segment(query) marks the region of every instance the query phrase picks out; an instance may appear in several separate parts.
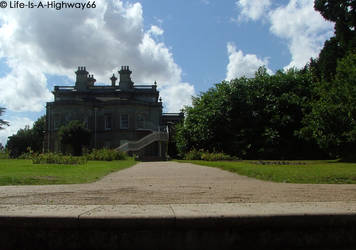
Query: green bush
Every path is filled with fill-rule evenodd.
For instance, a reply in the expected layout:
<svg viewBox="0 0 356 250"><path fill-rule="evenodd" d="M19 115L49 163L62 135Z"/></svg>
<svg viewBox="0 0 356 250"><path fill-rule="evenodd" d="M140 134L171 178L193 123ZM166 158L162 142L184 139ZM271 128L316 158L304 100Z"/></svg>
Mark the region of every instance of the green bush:
<svg viewBox="0 0 356 250"><path fill-rule="evenodd" d="M213 152L214 153L204 152L201 156L201 160L210 161L221 161L234 160L234 158L229 155L223 153L219 153Z"/></svg>
<svg viewBox="0 0 356 250"><path fill-rule="evenodd" d="M194 150L189 151L185 156L185 160L199 160L212 161L231 160L235 160L235 158L229 155L222 153L213 152L211 153L206 151L193 149Z"/></svg>
<svg viewBox="0 0 356 250"><path fill-rule="evenodd" d="M187 160L201 160L202 153L205 151L199 150L194 149L192 150L185 154L185 155L184 159Z"/></svg>
<svg viewBox="0 0 356 250"><path fill-rule="evenodd" d="M76 156L66 155L51 153L48 153L44 154L33 154L31 158L34 165L35 164L57 164L76 165L81 165L86 163L87 161L86 157L81 156L81 157Z"/></svg>
<svg viewBox="0 0 356 250"><path fill-rule="evenodd" d="M21 155L16 158L21 159L32 159L32 158L34 154L34 151L30 148L32 147L27 147L26 152L22 153Z"/></svg>
<svg viewBox="0 0 356 250"><path fill-rule="evenodd" d="M127 158L127 154L123 152L111 149L108 149L104 148L102 149L93 149L93 151L89 154L87 155L87 159L90 160L108 161L119 160L124 160Z"/></svg>

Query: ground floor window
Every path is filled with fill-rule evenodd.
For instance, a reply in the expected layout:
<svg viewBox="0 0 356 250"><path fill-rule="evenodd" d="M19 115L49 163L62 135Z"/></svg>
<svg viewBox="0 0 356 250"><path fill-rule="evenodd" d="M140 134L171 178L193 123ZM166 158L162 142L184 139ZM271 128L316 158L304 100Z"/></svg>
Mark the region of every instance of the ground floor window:
<svg viewBox="0 0 356 250"><path fill-rule="evenodd" d="M104 127L105 125L105 130L111 130L112 128L112 119L111 115L105 115L105 122Z"/></svg>
<svg viewBox="0 0 356 250"><path fill-rule="evenodd" d="M128 129L129 123L129 119L128 114L121 114L120 119L120 128L123 129Z"/></svg>
<svg viewBox="0 0 356 250"><path fill-rule="evenodd" d="M145 127L145 119L143 114L138 114L136 118L136 128L139 129L144 129Z"/></svg>

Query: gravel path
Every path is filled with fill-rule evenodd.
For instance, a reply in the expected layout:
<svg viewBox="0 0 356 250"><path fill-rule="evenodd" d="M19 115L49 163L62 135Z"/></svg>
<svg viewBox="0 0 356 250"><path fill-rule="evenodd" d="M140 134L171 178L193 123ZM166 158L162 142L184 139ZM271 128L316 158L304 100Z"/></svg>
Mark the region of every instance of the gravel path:
<svg viewBox="0 0 356 250"><path fill-rule="evenodd" d="M175 204L216 203L243 203L286 202L322 202L345 201L356 201L356 184L289 184L268 182L242 176L215 168L205 167L186 163L166 162L145 162L121 171L113 173L94 183L84 184L35 186L0 186L0 204L15 204L19 205L26 204L53 205L57 204L74 205L91 205L98 204L102 205L121 204Z"/></svg>

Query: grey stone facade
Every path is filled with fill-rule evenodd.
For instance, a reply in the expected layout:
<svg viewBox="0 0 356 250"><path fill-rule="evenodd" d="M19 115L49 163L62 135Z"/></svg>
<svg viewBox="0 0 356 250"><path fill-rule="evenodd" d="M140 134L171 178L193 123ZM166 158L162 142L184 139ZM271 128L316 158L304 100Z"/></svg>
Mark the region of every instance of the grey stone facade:
<svg viewBox="0 0 356 250"><path fill-rule="evenodd" d="M90 148L116 148L124 144L129 141L137 141L155 131L165 131L167 125L167 121L174 117L179 118L183 114L162 114L162 103L157 88L157 84L151 85L135 85L131 79L131 72L128 66L123 66L119 72L119 84L115 83L118 80L114 74L110 79L112 85L96 86L94 76L89 74L85 67L78 67L76 74L76 79L75 86L55 86L53 92L55 101L47 103L46 108L47 130L47 135L45 139L45 151L56 152L61 151L61 146L57 134L59 128L72 120L78 120L84 122L88 128L92 131L91 143ZM163 149L156 149L156 144L161 146L159 142L154 142L145 150L150 152L150 155L156 155L159 150L161 154Z"/></svg>

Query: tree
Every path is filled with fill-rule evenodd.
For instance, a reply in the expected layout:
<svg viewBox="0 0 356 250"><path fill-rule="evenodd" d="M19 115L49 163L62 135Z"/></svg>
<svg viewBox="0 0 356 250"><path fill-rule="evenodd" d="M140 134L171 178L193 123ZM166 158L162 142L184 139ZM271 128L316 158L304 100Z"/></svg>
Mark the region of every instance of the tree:
<svg viewBox="0 0 356 250"><path fill-rule="evenodd" d="M309 103L311 99L313 86L311 72L307 69L300 71L292 69L287 72L278 71L275 75L269 75L265 68L260 68L256 73L254 78L240 78L218 84L213 88L193 99L192 107L185 107L185 122L177 128L177 145L181 155L193 149L201 149L211 151L220 151L243 158L311 158L320 152L314 142L308 142L299 136L299 131L302 127L301 121L311 108Z"/></svg>
<svg viewBox="0 0 356 250"><path fill-rule="evenodd" d="M23 129L18 130L17 133L9 137L7 142L6 147L9 152L9 156L12 158L16 158L23 154L23 153L27 152L27 148L34 144L34 142L36 139L32 134L32 132L29 126L25 126L25 128Z"/></svg>
<svg viewBox="0 0 356 250"><path fill-rule="evenodd" d="M28 151L27 149L30 148L34 152L40 152L42 151L44 136L45 125L46 121L45 120L45 116L41 116L34 124L32 129L28 125L23 129L18 130L17 133L9 137L7 143L6 148L8 149L10 157L15 158Z"/></svg>
<svg viewBox="0 0 356 250"><path fill-rule="evenodd" d="M197 97L193 97L192 107L185 107L184 111L185 113L185 118L184 123L176 125L176 135L175 139L177 143L177 148L181 155L189 151L194 148L197 149L203 149L211 151L215 150L220 151L224 150L223 146L229 134L226 126L230 123L226 115L231 105L229 103L229 96L230 86L226 81L219 84L216 84L215 87L210 89L206 92Z"/></svg>
<svg viewBox="0 0 356 250"><path fill-rule="evenodd" d="M46 127L46 117L45 115L41 117L34 123L34 124L31 132L33 137L37 139L35 140L33 140L33 144L31 145L31 149L35 152L41 152L43 149L43 143Z"/></svg>
<svg viewBox="0 0 356 250"><path fill-rule="evenodd" d="M356 32L356 2L353 0L315 0L314 5L315 10L319 11L324 18L335 23L335 30L336 38L344 49L347 50L354 48L356 48L356 40L355 36Z"/></svg>
<svg viewBox="0 0 356 250"><path fill-rule="evenodd" d="M90 144L90 140L91 134L90 130L85 127L84 123L81 122L76 120L74 120L65 125L66 126L61 126L58 133L60 141L62 145L63 152L66 153L71 153L74 155L81 155L82 153L82 147Z"/></svg>
<svg viewBox="0 0 356 250"><path fill-rule="evenodd" d="M4 129L4 126L9 126L9 123L6 121L2 119L0 119L0 129ZM5 110L5 108L0 107L0 117Z"/></svg>
<svg viewBox="0 0 356 250"><path fill-rule="evenodd" d="M315 63L311 62L310 66L314 67L313 71L317 72L316 77L318 81L333 81L336 73L337 62L343 58L348 52L355 53L356 51L356 2L353 0L315 0L314 5L315 10L319 11L323 17L327 20L335 23L334 30L335 28L335 35L325 42L323 47L319 54L319 56Z"/></svg>
<svg viewBox="0 0 356 250"><path fill-rule="evenodd" d="M356 53L349 53L347 56L339 61L337 66L335 79L332 82L322 81L316 89L318 93L318 98L312 103L312 110L310 114L306 116L303 122L305 126L301 131L304 137L313 137L321 147L329 153L333 157L349 158L356 155L356 105Z"/></svg>

